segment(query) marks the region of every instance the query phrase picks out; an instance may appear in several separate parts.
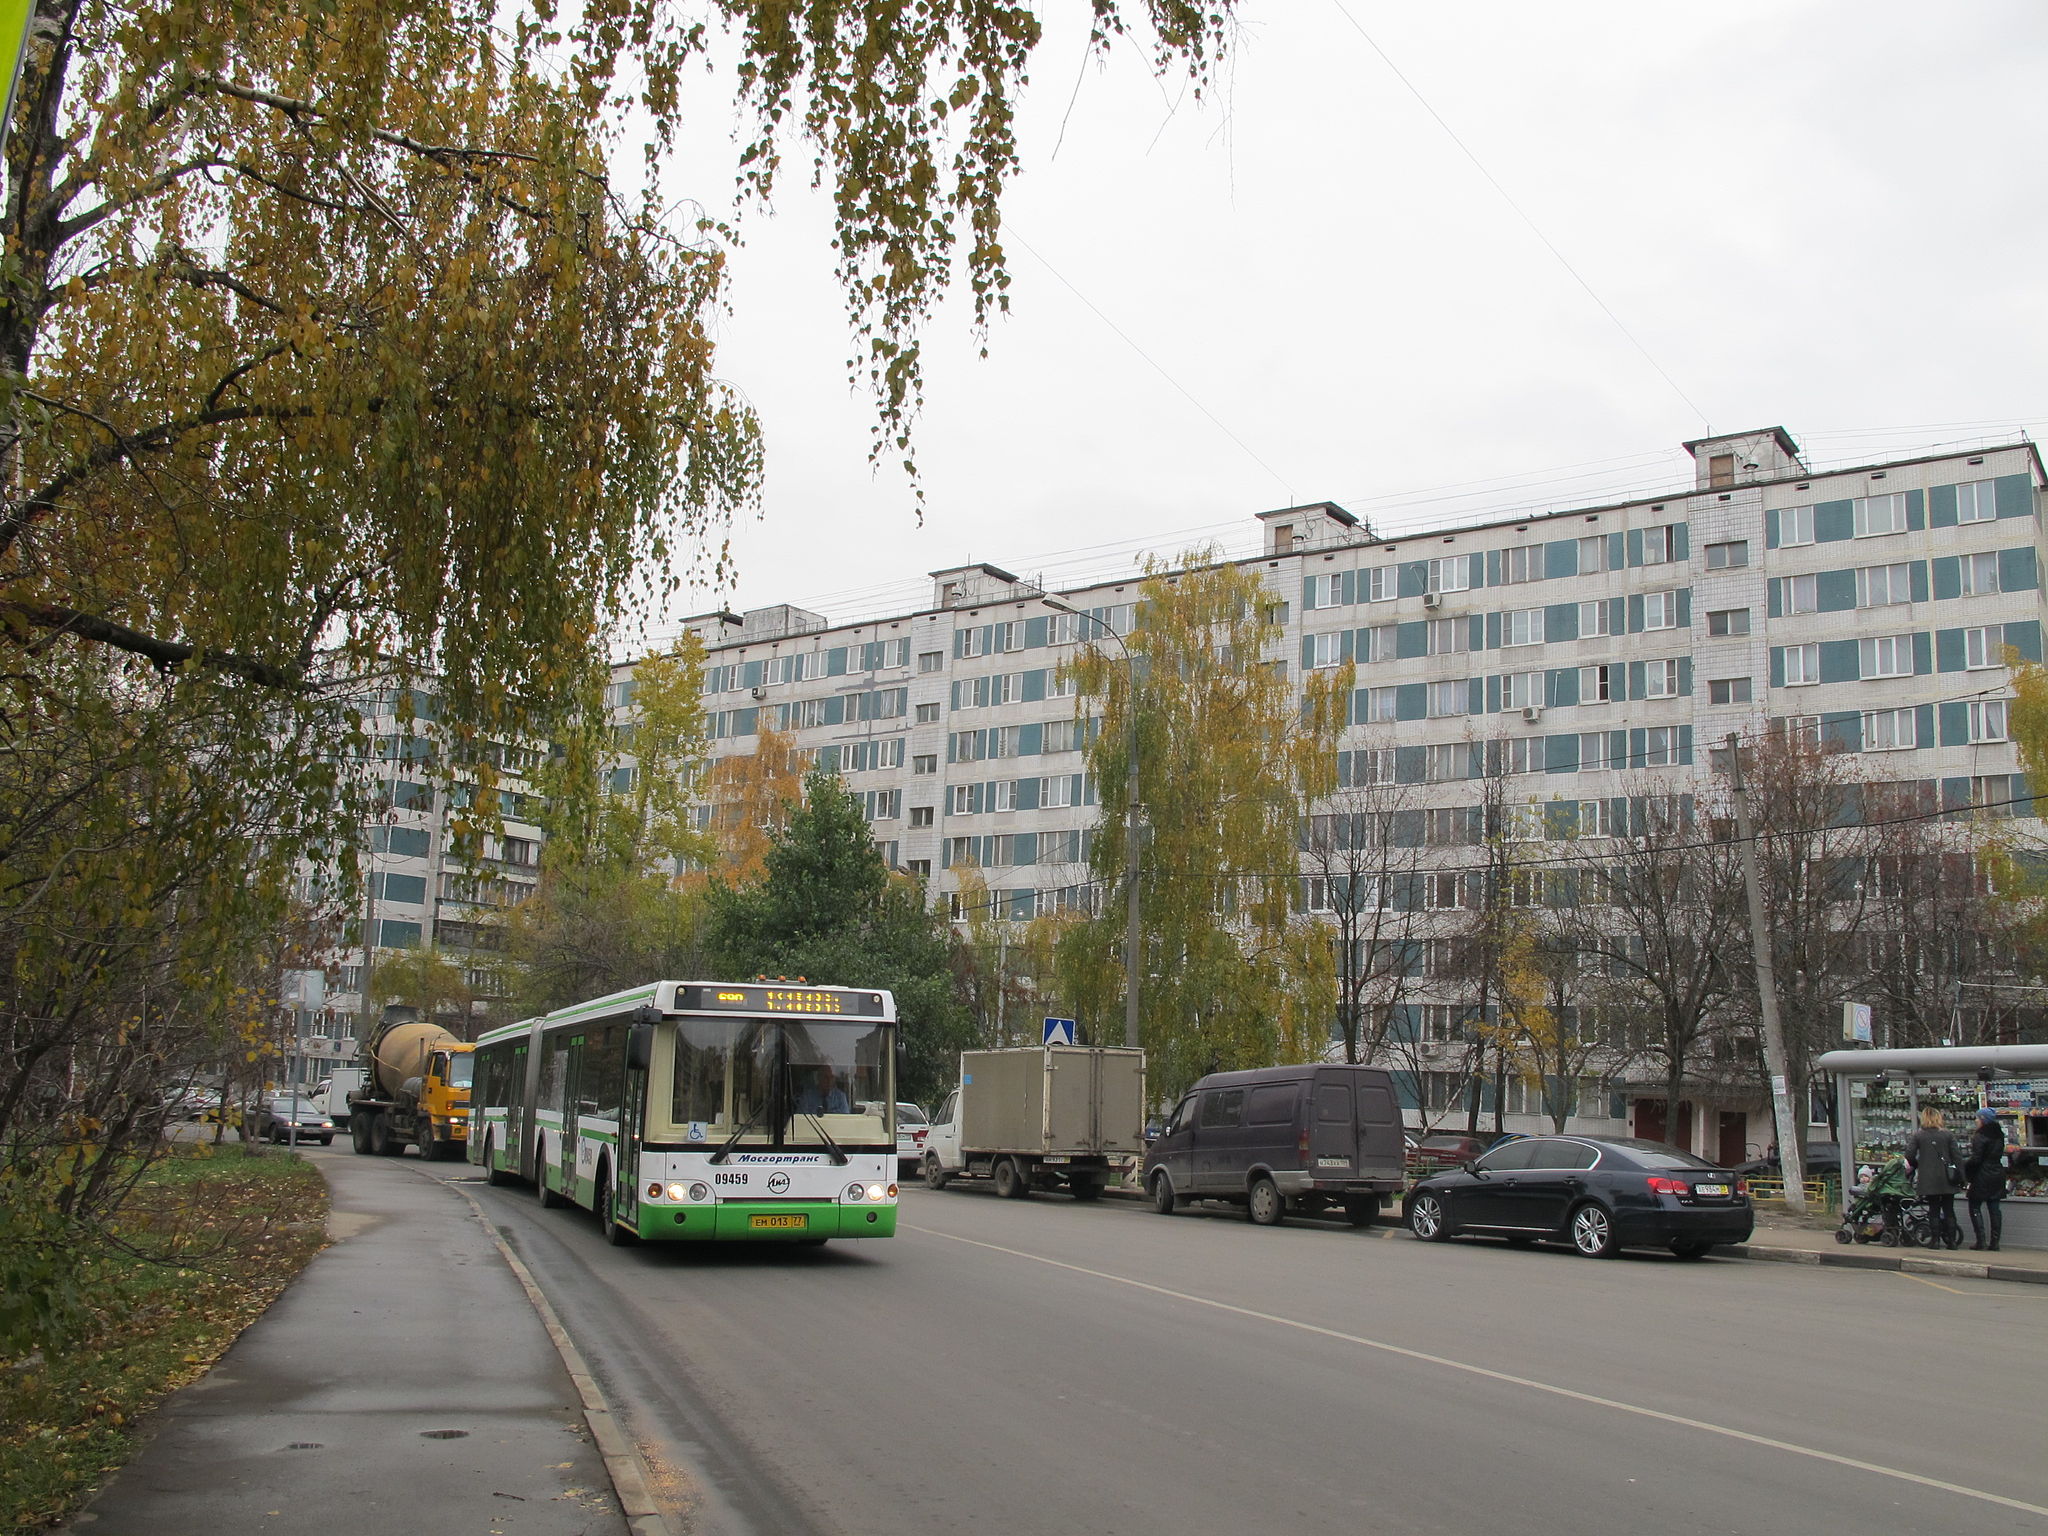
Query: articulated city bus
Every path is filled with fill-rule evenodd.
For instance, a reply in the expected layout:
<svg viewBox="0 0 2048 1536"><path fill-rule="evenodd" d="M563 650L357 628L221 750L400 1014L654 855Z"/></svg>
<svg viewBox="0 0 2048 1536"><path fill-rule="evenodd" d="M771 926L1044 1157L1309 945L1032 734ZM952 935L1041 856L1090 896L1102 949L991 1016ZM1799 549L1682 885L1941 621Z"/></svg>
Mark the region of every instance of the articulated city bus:
<svg viewBox="0 0 2048 1536"><path fill-rule="evenodd" d="M476 1042L469 1155L496 1185L529 1179L546 1207L572 1203L595 1211L607 1241L758 1239L821 1243L833 1238L893 1236L898 1202L895 1112L896 1013L889 991L763 981L724 983L662 981L487 1032Z"/></svg>

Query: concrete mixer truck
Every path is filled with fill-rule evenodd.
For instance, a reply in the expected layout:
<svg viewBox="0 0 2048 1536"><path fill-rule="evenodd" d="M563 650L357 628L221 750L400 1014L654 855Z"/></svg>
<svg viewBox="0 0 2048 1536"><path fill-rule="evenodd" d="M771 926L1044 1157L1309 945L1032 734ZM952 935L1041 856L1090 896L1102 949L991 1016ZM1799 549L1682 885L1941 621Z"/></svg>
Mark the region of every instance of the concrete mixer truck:
<svg viewBox="0 0 2048 1536"><path fill-rule="evenodd" d="M415 1009L391 1007L367 1039L363 1064L367 1080L348 1096L348 1125L354 1152L396 1157L411 1143L427 1160L455 1160L466 1156L473 1047L440 1025L418 1019Z"/></svg>

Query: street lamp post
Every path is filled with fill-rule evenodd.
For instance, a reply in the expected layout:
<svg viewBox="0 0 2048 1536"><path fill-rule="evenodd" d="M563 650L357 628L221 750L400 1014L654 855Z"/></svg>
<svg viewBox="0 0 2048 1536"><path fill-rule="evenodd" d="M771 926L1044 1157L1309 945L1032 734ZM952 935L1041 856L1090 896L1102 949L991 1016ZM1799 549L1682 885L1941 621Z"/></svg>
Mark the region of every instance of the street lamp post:
<svg viewBox="0 0 2048 1536"><path fill-rule="evenodd" d="M1127 757L1125 819L1126 857L1126 928L1124 946L1126 982L1124 1045L1134 1050L1140 1046L1139 1013L1140 987L1140 862L1139 823L1141 811L1138 774L1139 754L1136 665L1123 635L1105 621L1092 615L1087 615L1056 598L1041 594L1040 601L1058 611L1088 620L1117 642L1125 666L1129 687L1126 714Z"/></svg>

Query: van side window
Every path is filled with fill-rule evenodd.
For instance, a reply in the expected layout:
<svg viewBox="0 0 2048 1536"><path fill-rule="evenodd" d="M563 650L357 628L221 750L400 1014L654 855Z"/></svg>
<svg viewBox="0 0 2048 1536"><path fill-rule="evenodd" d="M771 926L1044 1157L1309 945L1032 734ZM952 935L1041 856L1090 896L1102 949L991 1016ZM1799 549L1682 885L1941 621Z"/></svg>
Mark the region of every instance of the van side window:
<svg viewBox="0 0 2048 1536"><path fill-rule="evenodd" d="M1242 1122L1244 1090L1239 1088L1210 1091L1203 1096L1200 1125L1205 1129L1238 1127Z"/></svg>
<svg viewBox="0 0 2048 1536"><path fill-rule="evenodd" d="M1327 1124L1348 1124L1352 1121L1351 1098L1348 1085L1343 1083L1328 1083L1319 1087L1317 1094L1317 1117L1319 1122Z"/></svg>
<svg viewBox="0 0 2048 1536"><path fill-rule="evenodd" d="M1178 1102L1165 1133L1169 1135L1179 1132L1193 1123L1197 1099L1191 1095Z"/></svg>
<svg viewBox="0 0 2048 1536"><path fill-rule="evenodd" d="M1251 1091L1245 1113L1245 1123L1252 1125L1292 1125L1299 1096L1299 1083L1287 1082L1256 1087Z"/></svg>

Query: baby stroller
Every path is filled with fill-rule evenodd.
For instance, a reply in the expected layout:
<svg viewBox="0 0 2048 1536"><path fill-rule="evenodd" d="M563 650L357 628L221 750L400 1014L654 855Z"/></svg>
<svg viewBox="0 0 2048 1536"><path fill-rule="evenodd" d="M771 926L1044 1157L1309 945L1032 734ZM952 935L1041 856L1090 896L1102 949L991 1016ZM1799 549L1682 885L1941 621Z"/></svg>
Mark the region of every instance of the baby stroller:
<svg viewBox="0 0 2048 1536"><path fill-rule="evenodd" d="M1843 1220L1835 1235L1839 1244L1878 1242L1886 1246L1927 1246L1934 1239L1927 1205L1917 1196L1913 1179L1902 1156L1893 1156L1876 1174L1868 1176L1845 1211Z"/></svg>

